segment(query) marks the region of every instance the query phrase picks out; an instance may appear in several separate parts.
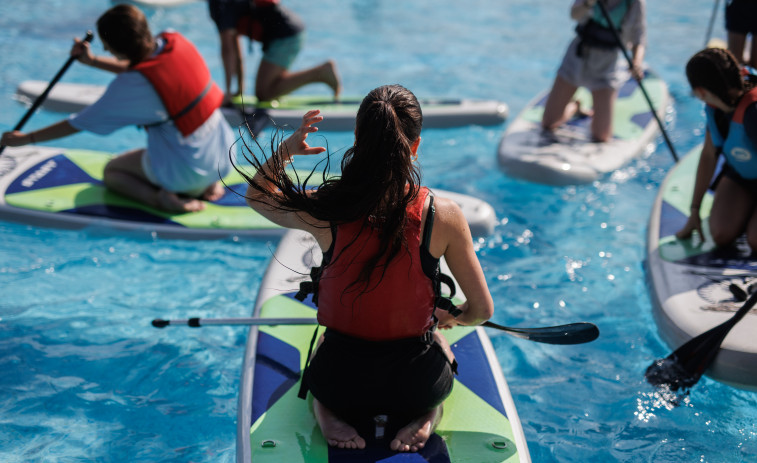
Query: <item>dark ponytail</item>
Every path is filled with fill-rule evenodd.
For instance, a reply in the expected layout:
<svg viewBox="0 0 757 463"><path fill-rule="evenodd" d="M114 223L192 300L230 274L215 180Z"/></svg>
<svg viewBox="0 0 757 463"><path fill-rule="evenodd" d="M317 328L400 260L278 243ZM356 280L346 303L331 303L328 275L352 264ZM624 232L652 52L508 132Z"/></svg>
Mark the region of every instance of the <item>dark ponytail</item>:
<svg viewBox="0 0 757 463"><path fill-rule="evenodd" d="M315 193L309 194L303 186L319 167L315 167L304 181L290 179L284 172L284 165L275 155L271 175L263 174L267 180L280 190L280 195L273 195L253 182L252 176L235 166L253 188L283 211L304 211L316 219L336 225L360 221L363 229L371 227L378 233L381 251L376 256L367 256L356 285L360 282L366 290L369 277L374 268L382 267L382 277L388 263L407 246L404 231L407 221L406 208L417 197L420 185L420 173L412 158L412 145L420 136L422 121L421 107L413 93L399 85L386 85L373 90L364 98L357 113L354 145L346 151L341 163L341 176L330 176L328 154L323 169L324 180ZM267 159L264 155L262 161L252 152L261 148L256 139L254 145L245 144L244 154L255 170L265 172L262 168ZM283 136L278 132L275 137L279 142ZM272 140L271 153L277 143Z"/></svg>
<svg viewBox="0 0 757 463"><path fill-rule="evenodd" d="M754 87L754 83L743 76L741 65L731 52L722 48L707 48L694 55L687 64L686 69L687 77L692 88L701 87L711 92L729 106L736 106L743 95Z"/></svg>

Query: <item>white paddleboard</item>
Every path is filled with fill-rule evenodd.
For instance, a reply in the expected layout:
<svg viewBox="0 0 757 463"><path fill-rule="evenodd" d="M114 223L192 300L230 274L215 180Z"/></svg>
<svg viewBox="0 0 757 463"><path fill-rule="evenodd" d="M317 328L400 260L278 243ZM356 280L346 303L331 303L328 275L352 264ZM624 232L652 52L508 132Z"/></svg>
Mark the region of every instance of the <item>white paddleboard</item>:
<svg viewBox="0 0 757 463"><path fill-rule="evenodd" d="M653 311L660 335L673 351L694 337L711 329L731 318L742 305L746 296L757 290L757 262L742 239L736 246L726 249L717 249L712 242L707 225L712 202L712 192L708 192L703 200L700 212L707 239L703 244L698 237L688 240L678 240L674 234L683 227L688 218L701 145L682 158L668 174L658 193L649 221L647 245L647 270L653 302ZM715 379L745 389L757 390L757 308L753 308L727 335L713 364L705 374Z"/></svg>
<svg viewBox="0 0 757 463"><path fill-rule="evenodd" d="M319 125L322 130L347 131L354 130L357 111L362 99L357 97L345 97L337 101L324 96L295 94L284 96L276 100L259 103L252 95L234 100L237 107L246 111L261 111L261 115L277 125L283 126L298 127L304 113L311 109L320 109L324 119ZM508 107L505 103L494 100L438 98L419 99L423 113L423 128L443 128L470 125L497 125L503 123L508 115ZM56 83L41 106L47 110L69 113L77 112L98 100L105 91L106 86L72 83ZM15 97L18 101L30 105L47 88L48 82L32 80L27 80L18 85ZM229 123L237 127L242 121L242 115L239 110L224 108L224 113Z"/></svg>
<svg viewBox="0 0 757 463"><path fill-rule="evenodd" d="M97 225L118 230L137 230L153 232L165 238L202 239L271 235L281 235L284 231L248 207L243 198L248 186L235 170L224 180L227 186L237 194L229 192L220 200L207 203L204 211L190 213L169 213L151 208L106 190L102 182L103 167L113 155L105 152L30 145L22 147L5 149L0 157L0 220L9 220L34 225L76 229ZM471 196L435 189L435 194L452 199L460 206L475 237L491 235L497 221L492 205Z"/></svg>
<svg viewBox="0 0 757 463"><path fill-rule="evenodd" d="M544 132L541 127L541 121L548 92L544 92L531 101L506 130L498 148L498 163L506 174L513 177L551 185L568 185L589 183L625 165L635 158L652 150L655 137L659 134L659 128L652 112L637 82L630 78L619 91L614 110L613 133L611 140L604 143L592 142L590 130L591 117L574 118L553 132ZM666 84L651 71L642 81L657 111L658 115L662 121L670 103ZM575 96L583 108L592 108L590 91L580 87Z"/></svg>

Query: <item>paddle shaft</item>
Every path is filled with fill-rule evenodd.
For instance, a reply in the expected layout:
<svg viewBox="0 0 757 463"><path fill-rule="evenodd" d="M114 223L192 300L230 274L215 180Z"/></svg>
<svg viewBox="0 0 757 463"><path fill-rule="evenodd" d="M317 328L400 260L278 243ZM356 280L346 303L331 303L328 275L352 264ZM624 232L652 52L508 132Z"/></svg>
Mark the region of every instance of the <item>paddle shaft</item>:
<svg viewBox="0 0 757 463"><path fill-rule="evenodd" d="M156 319L152 321L152 325L157 328L163 328L169 325L178 325L194 327L198 327L210 325L236 325L259 326L263 325L267 326L286 325L312 325L317 324L317 319L313 318L259 318L255 317L235 318L196 318L169 320Z"/></svg>
<svg viewBox="0 0 757 463"><path fill-rule="evenodd" d="M706 48L709 44L713 28L714 22L716 18L720 0L715 0L712 13L710 18L706 35L706 38L704 46Z"/></svg>
<svg viewBox="0 0 757 463"><path fill-rule="evenodd" d="M673 157L675 162L678 162L678 156L663 124L658 115L653 103L646 90L641 78L635 78L640 88L662 133L665 141ZM612 32L617 44L624 56L631 70L634 68L632 60L604 4L602 0L598 0L597 2L604 17L608 24L609 28Z"/></svg>
<svg viewBox="0 0 757 463"><path fill-rule="evenodd" d="M485 321L482 326L498 329L520 338L540 342L554 344L576 344L589 342L597 338L599 334L598 328L593 324L584 322L550 327L528 328L512 328ZM318 323L316 318L269 318L248 317L244 318L196 318L173 320L154 319L151 324L158 329L171 325L191 326L196 328L209 325L224 325L228 326L235 325L262 326L293 325L313 325Z"/></svg>
<svg viewBox="0 0 757 463"><path fill-rule="evenodd" d="M63 75L76 59L74 56L70 56L62 67L52 79L45 90L37 97L31 106L13 129L15 131L21 130L25 124L44 101L55 84L60 80ZM84 42L91 42L94 37L92 31L88 31L83 39ZM5 146L0 146L0 156L5 148Z"/></svg>

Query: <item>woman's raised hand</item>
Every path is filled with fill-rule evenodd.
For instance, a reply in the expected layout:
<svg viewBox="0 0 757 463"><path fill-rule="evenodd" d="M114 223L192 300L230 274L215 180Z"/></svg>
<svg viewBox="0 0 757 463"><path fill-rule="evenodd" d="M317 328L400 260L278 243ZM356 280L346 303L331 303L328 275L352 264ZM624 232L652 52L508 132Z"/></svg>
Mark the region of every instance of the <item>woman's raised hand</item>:
<svg viewBox="0 0 757 463"><path fill-rule="evenodd" d="M318 127L312 125L323 120L323 116L320 116L320 110L315 109L307 112L303 117L301 125L295 132L282 142L277 153L285 159L290 159L295 155L310 155L322 153L326 150L324 147L311 147L307 142L307 136L311 133L318 131Z"/></svg>

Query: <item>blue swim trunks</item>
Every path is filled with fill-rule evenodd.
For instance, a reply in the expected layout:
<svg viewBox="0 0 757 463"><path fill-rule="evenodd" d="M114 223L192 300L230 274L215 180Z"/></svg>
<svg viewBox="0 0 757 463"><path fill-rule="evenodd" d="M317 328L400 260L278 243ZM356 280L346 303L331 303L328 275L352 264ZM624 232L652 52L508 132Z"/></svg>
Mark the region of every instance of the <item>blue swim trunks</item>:
<svg viewBox="0 0 757 463"><path fill-rule="evenodd" d="M291 66L305 43L305 32L303 31L292 36L273 40L263 47L263 55L262 59L287 69Z"/></svg>

